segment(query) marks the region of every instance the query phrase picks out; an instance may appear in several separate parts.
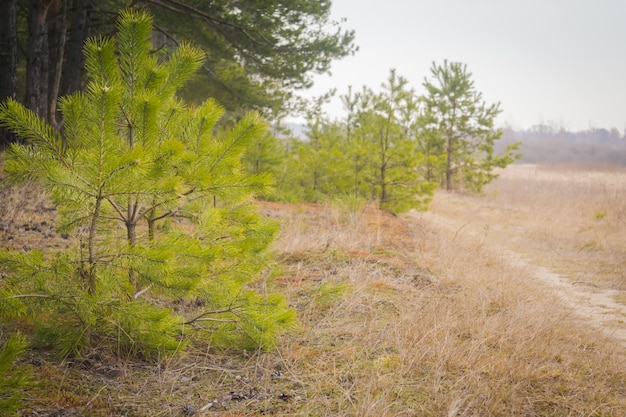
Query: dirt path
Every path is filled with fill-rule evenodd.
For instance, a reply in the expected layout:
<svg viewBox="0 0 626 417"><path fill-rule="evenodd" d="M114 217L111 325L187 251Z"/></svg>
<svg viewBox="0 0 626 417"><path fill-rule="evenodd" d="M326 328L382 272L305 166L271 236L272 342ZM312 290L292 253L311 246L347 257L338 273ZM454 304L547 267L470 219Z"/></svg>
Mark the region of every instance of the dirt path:
<svg viewBox="0 0 626 417"><path fill-rule="evenodd" d="M571 276L580 276L574 264L569 266L567 272L568 277L561 273L557 273L551 266L562 263L563 254L549 247L549 242L533 240L533 234L528 232L530 219L522 220L518 213L511 213L509 209L481 205L480 197L469 197L443 193L438 195L429 213L412 213L416 217L435 227L450 230L452 239L462 235L472 236L477 242L500 254L514 266L526 268L531 272L529 279L534 280L556 294L566 308L571 309L571 313L626 346L626 305L616 301L616 297L623 295L623 291L598 286L586 281L572 280Z"/></svg>

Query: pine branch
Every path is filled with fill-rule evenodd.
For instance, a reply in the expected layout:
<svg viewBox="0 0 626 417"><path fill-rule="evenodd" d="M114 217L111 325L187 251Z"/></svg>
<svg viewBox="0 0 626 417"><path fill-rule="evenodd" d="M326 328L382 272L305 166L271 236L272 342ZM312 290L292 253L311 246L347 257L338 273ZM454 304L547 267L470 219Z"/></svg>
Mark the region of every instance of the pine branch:
<svg viewBox="0 0 626 417"><path fill-rule="evenodd" d="M221 26L227 26L237 30L245 35L251 42L258 44L263 44L248 33L248 29L242 26L214 17L192 6L182 2L174 0L165 0L177 6L178 6L187 11L197 15L212 23L213 27L222 33L223 36L234 44L227 34L222 30ZM170 10L178 13L185 14L185 11L181 10L162 2L155 0L147 0L147 2Z"/></svg>
<svg viewBox="0 0 626 417"><path fill-rule="evenodd" d="M19 136L34 144L43 146L45 150L51 153L56 160L67 166L64 156L63 141L59 133L50 125L46 123L43 119L20 103L11 98L0 105L0 125L11 130Z"/></svg>
<svg viewBox="0 0 626 417"><path fill-rule="evenodd" d="M3 297L5 299L9 299L28 298L52 298L52 296L51 295L43 294L17 294L19 295L15 295Z"/></svg>
<svg viewBox="0 0 626 417"><path fill-rule="evenodd" d="M223 319L207 318L206 316L210 315L230 313L234 313L236 309L232 306L226 309L205 312L194 318L184 323L184 324L188 325L192 324L197 321L210 321L233 322L238 322L238 320L230 319Z"/></svg>

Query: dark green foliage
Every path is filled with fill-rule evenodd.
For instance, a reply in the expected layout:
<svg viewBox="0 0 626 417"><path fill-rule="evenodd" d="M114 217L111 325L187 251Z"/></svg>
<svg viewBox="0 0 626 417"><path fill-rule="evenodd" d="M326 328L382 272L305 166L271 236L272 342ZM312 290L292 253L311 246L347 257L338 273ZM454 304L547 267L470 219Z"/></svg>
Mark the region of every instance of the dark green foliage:
<svg viewBox="0 0 626 417"><path fill-rule="evenodd" d="M312 75L328 71L333 60L352 54L356 49L353 43L354 33L342 30L337 22L330 20L331 1L284 0L224 2L195 2L167 0L160 2L146 2L148 7L154 14L158 26L166 31L168 35L194 40L208 51L207 63L196 82L192 82L184 92L186 97L217 97L229 110L236 111L247 108L274 108L288 98L290 91L310 86Z"/></svg>
<svg viewBox="0 0 626 417"><path fill-rule="evenodd" d="M139 356L152 360L184 348L189 328L196 328L215 345L227 345L234 340L267 348L282 327L293 323L294 314L279 297L253 292L247 287L267 264L266 250L276 231L276 226L255 212L251 196L268 192L271 179L267 173L246 174L240 160L248 147L265 134L265 125L257 114L247 114L231 128L216 136L216 125L225 110L211 99L195 107L188 107L175 94L203 63L203 52L184 43L168 59L151 50L151 16L127 10L120 15L117 40L92 39L85 46L88 83L85 92L66 97L59 104L65 120L62 135L15 101L9 100L0 107L0 122L27 140L28 145L13 144L7 153L5 171L13 181L37 181L44 186L59 211L58 229L75 237L78 243L74 249L50 258L36 252L28 254L5 252L0 259L0 268L6 277L0 307L0 313L8 317L22 316L37 323L39 343L50 343L62 354L78 355L87 348L105 348L124 356ZM214 327L190 326L198 315L217 321L236 311L228 340ZM174 302L188 308L173 310Z"/></svg>
<svg viewBox="0 0 626 417"><path fill-rule="evenodd" d="M153 14L155 23L152 35L156 51L174 50L187 40L191 40L207 53L196 78L181 86L180 95L189 102L200 103L210 97L217 99L227 110L225 117L228 121L239 118L251 109L267 113L286 108L296 90L309 87L315 74L327 72L334 60L353 54L357 49L354 43L354 32L345 30L330 17L331 1L283 0L250 1L222 1L168 0L148 1L122 0L102 1L62 0L54 1L11 0L3 2L0 30L7 42L0 42L0 59L3 65L0 101L10 97L18 100L56 126L60 118L56 111L58 97L76 92L85 85L81 48L89 37L108 36L116 31L114 15L127 8L141 9ZM0 146L10 143L0 136Z"/></svg>

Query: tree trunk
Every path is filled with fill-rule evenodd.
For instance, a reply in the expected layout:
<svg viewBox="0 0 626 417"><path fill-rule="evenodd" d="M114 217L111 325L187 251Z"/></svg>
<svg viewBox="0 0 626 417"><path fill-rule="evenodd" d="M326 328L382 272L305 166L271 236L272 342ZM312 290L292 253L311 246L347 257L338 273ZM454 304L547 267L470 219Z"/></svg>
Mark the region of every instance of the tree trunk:
<svg viewBox="0 0 626 417"><path fill-rule="evenodd" d="M385 204L387 201L387 197L386 176L386 169L384 165L380 167L380 180L381 192L379 208L382 209L380 210L384 209Z"/></svg>
<svg viewBox="0 0 626 417"><path fill-rule="evenodd" d="M389 128L391 121L390 117L386 121L387 123L384 134L381 131L380 144L380 154L381 158L380 173L380 184L381 188L380 207L381 211L383 209L388 197L387 194L387 186L386 179L388 159L387 157L388 155L387 151L388 151L390 147L389 132Z"/></svg>
<svg viewBox="0 0 626 417"><path fill-rule="evenodd" d="M129 201L127 215L125 224L127 233L127 243L130 250L131 250L136 246L137 238L136 230L138 219L136 218L137 208L137 203L135 200L134 204L131 198ZM135 269L131 266L128 271L130 283L135 287L136 292L142 291L142 289L137 279L137 273Z"/></svg>
<svg viewBox="0 0 626 417"><path fill-rule="evenodd" d="M16 0L6 0L0 3L0 68L3 68L0 72L0 101L9 98L17 99L17 41L16 18Z"/></svg>
<svg viewBox="0 0 626 417"><path fill-rule="evenodd" d="M446 190L451 192L452 188L452 177L453 173L452 169L453 143L453 138L448 136L447 144L447 148L446 169Z"/></svg>
<svg viewBox="0 0 626 417"><path fill-rule="evenodd" d="M132 248L136 246L136 228L137 224L134 220L130 221L130 220L126 222L127 234L127 241L130 248Z"/></svg>
<svg viewBox="0 0 626 417"><path fill-rule="evenodd" d="M0 3L0 67L3 71L0 71L0 101L10 98L17 99L17 39L16 16L16 4L17 0L5 0ZM15 141L16 137L8 131L0 128L0 149Z"/></svg>
<svg viewBox="0 0 626 417"><path fill-rule="evenodd" d="M153 242L155 237L156 222L155 217L155 213L153 209L147 219L148 227L148 238L149 242Z"/></svg>
<svg viewBox="0 0 626 417"><path fill-rule="evenodd" d="M48 33L49 45L49 69L48 110L48 120L57 130L59 127L59 121L57 118L57 105L60 89L60 82L62 74L64 54L67 31L67 6L68 0L57 0L50 6L49 17L49 29Z"/></svg>
<svg viewBox="0 0 626 417"><path fill-rule="evenodd" d="M65 51L65 59L61 81L60 92L61 95L68 95L81 90L84 73L84 60L83 47L85 42L89 35L88 5L86 0L72 0L68 9L68 16L70 20L67 32L67 39Z"/></svg>
<svg viewBox="0 0 626 417"><path fill-rule="evenodd" d="M97 225L100 220L101 212L101 206L103 199L102 195L98 195L95 202L95 206L90 225L87 244L88 252L87 269L85 270L83 265L82 273L87 285L87 292L91 295L95 294L97 281L96 270L96 266L98 259L96 244L97 234Z"/></svg>
<svg viewBox="0 0 626 417"><path fill-rule="evenodd" d="M47 118L48 90L48 66L49 58L47 30L47 17L48 11L51 5L55 0L31 0L30 5L28 21L29 25L28 34L26 80L26 91L25 106L43 118Z"/></svg>

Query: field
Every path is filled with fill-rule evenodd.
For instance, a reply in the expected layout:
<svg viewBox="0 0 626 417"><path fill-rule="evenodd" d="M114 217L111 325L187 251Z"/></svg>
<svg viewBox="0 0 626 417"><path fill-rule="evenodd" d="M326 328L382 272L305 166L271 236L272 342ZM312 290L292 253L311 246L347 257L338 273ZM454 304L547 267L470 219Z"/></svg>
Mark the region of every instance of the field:
<svg viewBox="0 0 626 417"><path fill-rule="evenodd" d="M555 291L563 303L592 324L626 343L626 327L623 322L626 312L626 236L626 170L586 170L554 166L516 165L508 168L497 182L489 186L484 197L478 198L453 194L440 195L433 206L428 220L446 224L462 233L471 233L480 237L483 243L500 252L512 262L537 266L534 276Z"/></svg>
<svg viewBox="0 0 626 417"><path fill-rule="evenodd" d="M21 362L39 382L27 393L23 416L446 416L626 416L626 366L624 324L626 245L626 171L592 171L559 167L512 166L480 196L437 193L430 212L394 216L369 207L355 207L341 201L322 206L259 203L261 211L282 221L281 235L275 244L275 272L266 274L256 283L285 293L299 314L300 328L285 334L276 348L268 352L233 352L193 351L156 365L97 356L59 363L43 352L31 352ZM37 189L4 189L0 209L0 244L5 247L59 249L70 243L51 228L53 211Z"/></svg>
<svg viewBox="0 0 626 417"><path fill-rule="evenodd" d="M626 224L626 169L608 171L576 169L556 166L515 165L508 168L497 181L487 187L486 198L474 199L450 195L436 200L432 211L474 224L493 225L495 230L509 235L506 244L525 253L533 252L534 261L550 263L550 267L566 274L572 274L571 279L589 282L603 287L626 290L626 277L623 272L626 259L626 239L623 234Z"/></svg>

